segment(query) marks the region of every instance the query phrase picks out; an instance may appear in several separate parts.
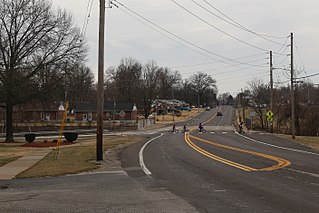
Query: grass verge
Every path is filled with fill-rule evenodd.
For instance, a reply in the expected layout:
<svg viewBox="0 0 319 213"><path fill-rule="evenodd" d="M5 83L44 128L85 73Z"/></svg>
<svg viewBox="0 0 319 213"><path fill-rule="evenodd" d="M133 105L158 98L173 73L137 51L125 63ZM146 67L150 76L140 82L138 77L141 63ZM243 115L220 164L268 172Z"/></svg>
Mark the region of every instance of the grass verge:
<svg viewBox="0 0 319 213"><path fill-rule="evenodd" d="M99 164L97 164L96 159L96 138L82 140L74 145L60 148L58 156L58 159L54 159L55 149L51 152L34 166L16 176L16 178L29 178L33 177L54 176L59 176L69 174L73 174L82 172L91 171L99 168ZM124 147L130 144L136 143L142 140L144 138L141 136L104 136L103 146L104 150L111 150L119 146Z"/></svg>
<svg viewBox="0 0 319 213"><path fill-rule="evenodd" d="M16 143L0 143L0 167L25 155L30 153L35 150L33 148L27 149L19 146L23 144L18 142Z"/></svg>
<svg viewBox="0 0 319 213"><path fill-rule="evenodd" d="M177 122L181 122L186 121L194 117L200 113L201 112L205 111L206 110L202 108L198 109L196 108L189 111L181 111L181 116L174 116L174 121ZM156 123L159 124L163 124L172 123L173 117L172 113L167 113L169 114L156 116Z"/></svg>
<svg viewBox="0 0 319 213"><path fill-rule="evenodd" d="M291 137L291 135L277 135L280 137L290 140L294 142L296 142L309 147L315 150L319 151L319 137L302 136L296 136L295 140L294 141Z"/></svg>

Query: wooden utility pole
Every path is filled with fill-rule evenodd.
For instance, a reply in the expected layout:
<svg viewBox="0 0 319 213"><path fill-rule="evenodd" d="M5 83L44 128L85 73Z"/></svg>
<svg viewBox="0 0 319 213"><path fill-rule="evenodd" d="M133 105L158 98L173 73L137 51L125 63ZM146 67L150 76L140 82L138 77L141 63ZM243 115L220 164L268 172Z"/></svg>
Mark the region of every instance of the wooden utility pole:
<svg viewBox="0 0 319 213"><path fill-rule="evenodd" d="M243 123L245 123L245 117L246 119L245 114L245 98L242 88L241 90L241 103L243 110Z"/></svg>
<svg viewBox="0 0 319 213"><path fill-rule="evenodd" d="M99 28L99 39L98 60L98 89L97 94L98 92L97 111L97 130L96 147L96 151L97 161L99 161L103 160L103 122L104 100L104 43L105 21L105 0L100 0L100 7Z"/></svg>
<svg viewBox="0 0 319 213"><path fill-rule="evenodd" d="M172 121L174 126L175 122L175 116L174 118L175 114L175 111L174 98L173 85L172 87L172 96L173 110L173 117L172 118L173 120Z"/></svg>
<svg viewBox="0 0 319 213"><path fill-rule="evenodd" d="M273 59L272 51L270 51L270 109L272 113L273 111L274 102L273 97L273 62L272 57ZM273 133L273 120L270 125L270 133Z"/></svg>
<svg viewBox="0 0 319 213"><path fill-rule="evenodd" d="M295 102L294 85L294 74L293 53L293 33L290 34L291 42L291 55L290 53L291 59L291 109L292 117L291 115L292 129L292 139L295 139Z"/></svg>

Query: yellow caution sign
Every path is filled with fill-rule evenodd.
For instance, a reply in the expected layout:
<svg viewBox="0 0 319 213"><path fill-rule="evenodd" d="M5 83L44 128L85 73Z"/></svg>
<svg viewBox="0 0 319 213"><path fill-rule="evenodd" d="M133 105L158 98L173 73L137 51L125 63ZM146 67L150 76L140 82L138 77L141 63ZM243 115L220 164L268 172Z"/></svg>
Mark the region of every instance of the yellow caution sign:
<svg viewBox="0 0 319 213"><path fill-rule="evenodd" d="M267 117L270 118L268 117L273 117L274 113L273 112L269 110L266 114Z"/></svg>

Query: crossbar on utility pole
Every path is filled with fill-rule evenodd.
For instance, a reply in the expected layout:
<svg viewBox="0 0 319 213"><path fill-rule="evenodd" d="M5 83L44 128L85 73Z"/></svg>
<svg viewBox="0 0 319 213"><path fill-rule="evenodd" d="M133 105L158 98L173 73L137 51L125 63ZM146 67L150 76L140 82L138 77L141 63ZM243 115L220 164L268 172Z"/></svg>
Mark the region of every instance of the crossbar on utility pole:
<svg viewBox="0 0 319 213"><path fill-rule="evenodd" d="M292 139L295 139L295 101L294 84L294 74L293 53L293 33L291 33L290 36L291 42L290 46L291 46L291 79L291 109L292 117L291 115L292 129Z"/></svg>
<svg viewBox="0 0 319 213"><path fill-rule="evenodd" d="M96 148L96 153L97 161L99 161L103 160L103 122L104 100L104 43L105 21L105 0L100 0L100 7L99 28L99 40L98 61L98 89L97 94L98 92L97 111L97 129Z"/></svg>
<svg viewBox="0 0 319 213"><path fill-rule="evenodd" d="M273 111L274 102L273 97L273 55L271 50L270 52L270 109L272 113ZM270 125L270 133L273 133L273 120Z"/></svg>

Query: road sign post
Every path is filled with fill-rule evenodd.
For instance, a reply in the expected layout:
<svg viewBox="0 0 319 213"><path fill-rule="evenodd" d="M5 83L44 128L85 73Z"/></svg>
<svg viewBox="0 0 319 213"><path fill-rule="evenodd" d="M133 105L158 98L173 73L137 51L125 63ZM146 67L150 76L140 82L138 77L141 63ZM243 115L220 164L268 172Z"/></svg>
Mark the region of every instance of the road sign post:
<svg viewBox="0 0 319 213"><path fill-rule="evenodd" d="M266 118L268 123L270 124L269 127L270 125L270 130L268 130L272 133L271 129L272 130L271 126L272 128L273 123L273 119L274 113L270 110L266 113L266 117L268 118Z"/></svg>
<svg viewBox="0 0 319 213"><path fill-rule="evenodd" d="M253 119L256 114L255 111L251 111L250 113L251 121L251 130L253 130Z"/></svg>

